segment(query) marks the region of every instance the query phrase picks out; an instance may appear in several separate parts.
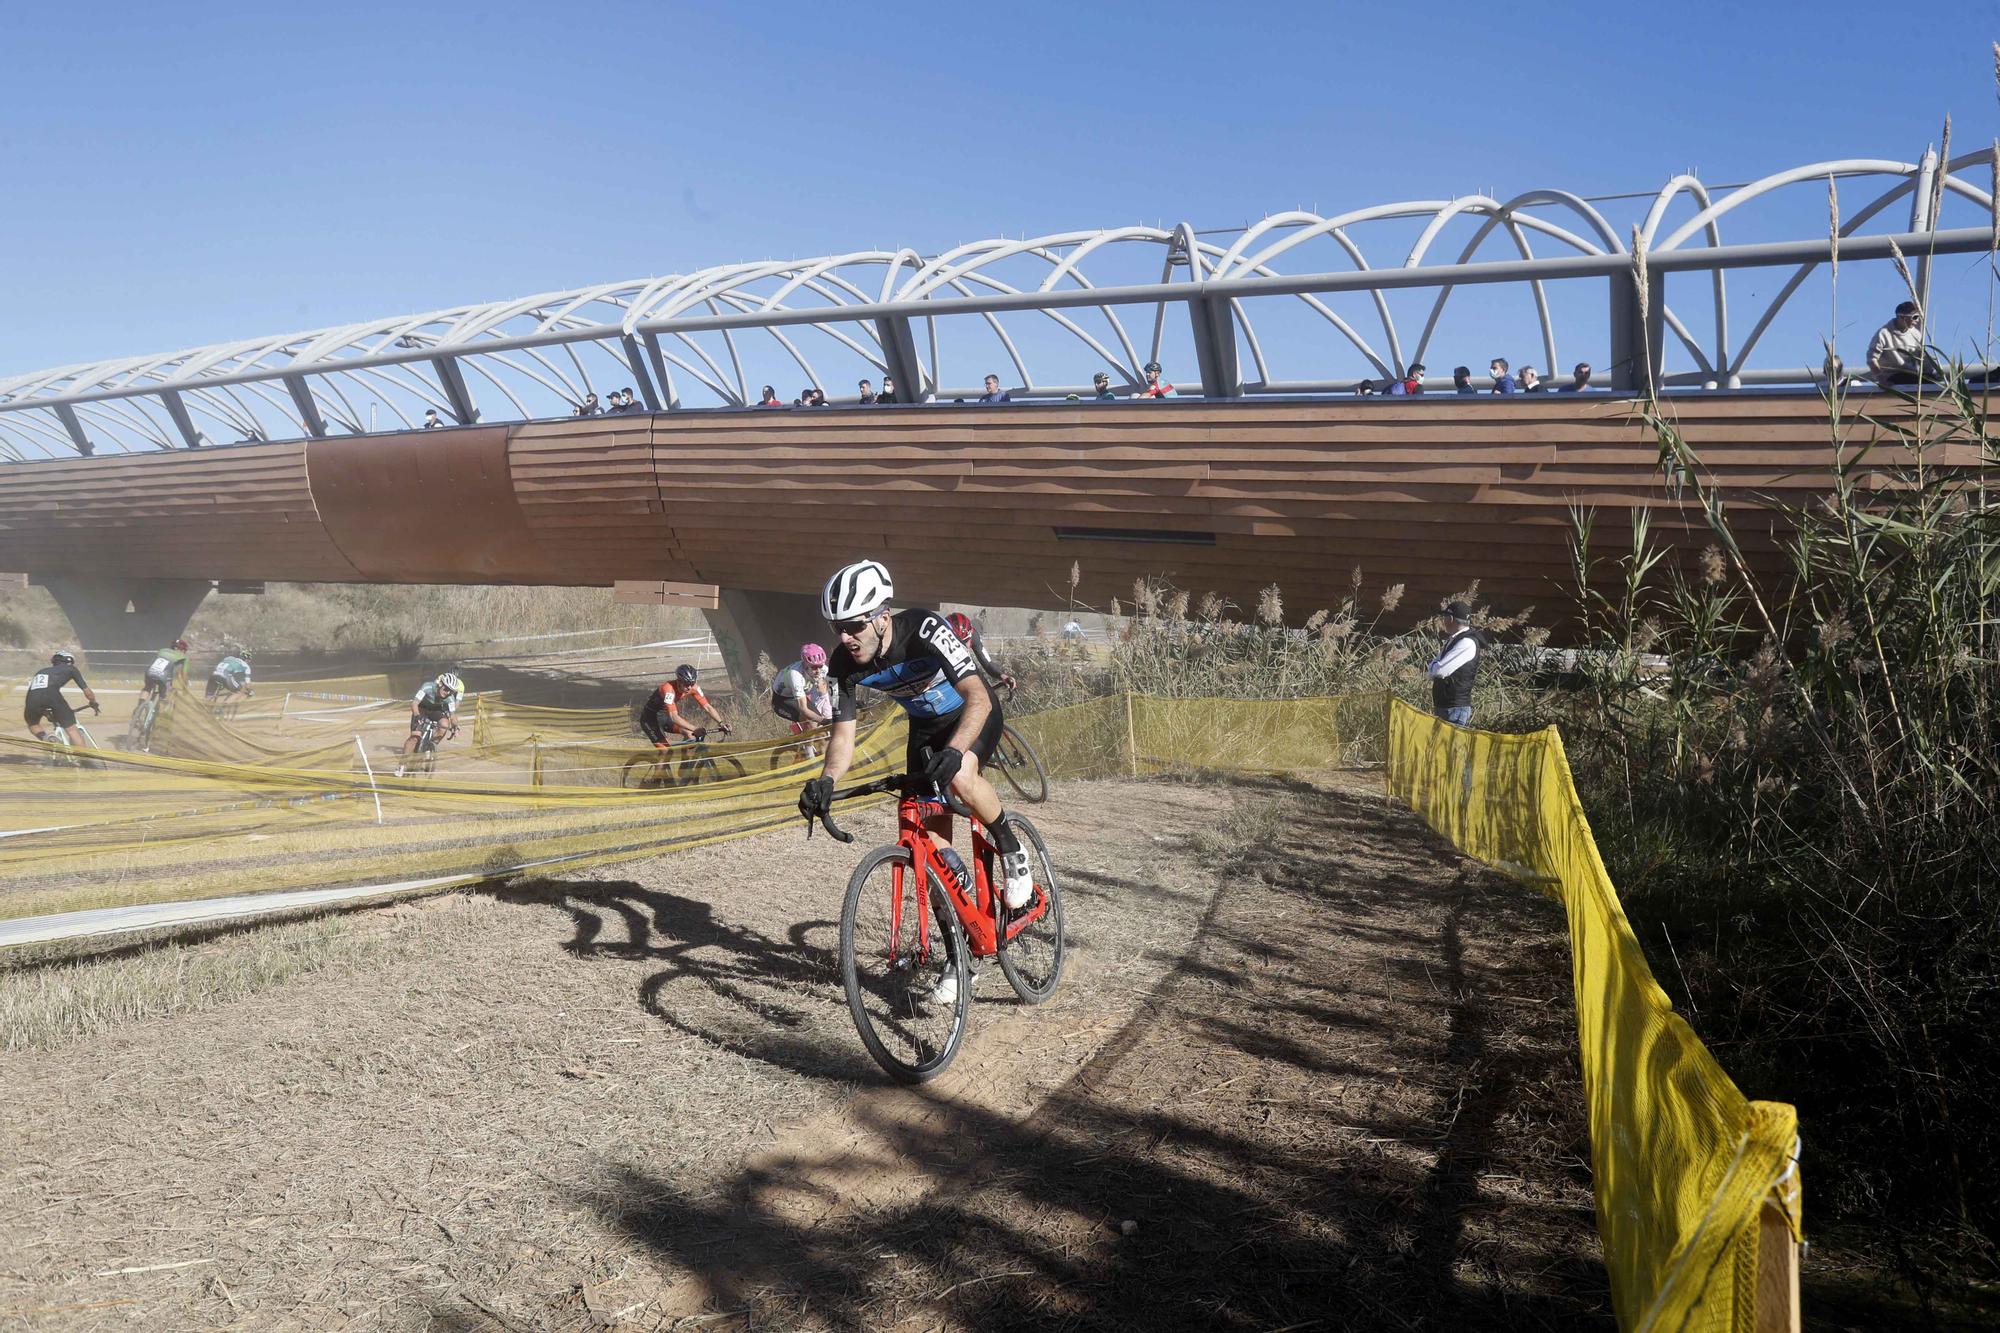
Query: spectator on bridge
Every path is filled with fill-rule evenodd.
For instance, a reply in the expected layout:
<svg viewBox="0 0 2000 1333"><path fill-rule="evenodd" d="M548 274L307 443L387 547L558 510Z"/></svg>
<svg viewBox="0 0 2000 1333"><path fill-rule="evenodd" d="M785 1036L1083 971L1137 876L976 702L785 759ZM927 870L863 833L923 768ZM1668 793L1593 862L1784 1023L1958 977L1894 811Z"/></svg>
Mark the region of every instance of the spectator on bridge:
<svg viewBox="0 0 2000 1333"><path fill-rule="evenodd" d="M781 408L786 405L777 397L773 385L762 385L760 401L754 406L760 408Z"/></svg>
<svg viewBox="0 0 2000 1333"><path fill-rule="evenodd" d="M875 401L877 405L883 405L894 404L898 402L892 377L885 375L880 393L876 397Z"/></svg>
<svg viewBox="0 0 2000 1333"><path fill-rule="evenodd" d="M1454 392L1459 395L1475 395L1478 391L1471 381L1471 372L1468 366L1461 365L1454 368L1453 373Z"/></svg>
<svg viewBox="0 0 2000 1333"><path fill-rule="evenodd" d="M1375 380L1365 378L1358 381L1355 387L1356 396L1376 396L1378 389Z"/></svg>
<svg viewBox="0 0 2000 1333"><path fill-rule="evenodd" d="M870 380L863 378L858 385L858 401L860 405L873 405L878 401L877 396L872 387Z"/></svg>
<svg viewBox="0 0 2000 1333"><path fill-rule="evenodd" d="M1578 393L1588 390L1593 369L1588 362L1578 362L1574 368L1572 381L1560 387L1556 392L1563 393Z"/></svg>
<svg viewBox="0 0 2000 1333"><path fill-rule="evenodd" d="M1470 726L1472 697L1478 658L1484 645L1484 636L1470 625L1471 610L1464 601L1452 601L1445 609L1448 631L1440 652L1427 666L1427 674L1432 681L1434 716L1458 726Z"/></svg>
<svg viewBox="0 0 2000 1333"><path fill-rule="evenodd" d="M573 415L580 418L601 414L602 410L597 395L593 392L586 394L585 399L574 410Z"/></svg>
<svg viewBox="0 0 2000 1333"><path fill-rule="evenodd" d="M1117 401L1117 394L1110 388L1110 376L1105 372L1100 371L1093 375L1093 401Z"/></svg>
<svg viewBox="0 0 2000 1333"><path fill-rule="evenodd" d="M1497 395L1511 395L1518 392L1517 382L1509 372L1509 362L1503 358L1494 358L1489 365L1489 373L1492 378L1491 393Z"/></svg>
<svg viewBox="0 0 2000 1333"><path fill-rule="evenodd" d="M439 428L444 425L436 409L427 409L422 425L423 429Z"/></svg>
<svg viewBox="0 0 2000 1333"><path fill-rule="evenodd" d="M1521 393L1546 393L1546 386L1540 381L1539 374L1533 366L1525 365L1519 370L1518 387Z"/></svg>
<svg viewBox="0 0 2000 1333"><path fill-rule="evenodd" d="M1135 397L1158 399L1176 395L1175 386L1163 380L1163 368L1158 361L1148 361L1143 367L1145 386Z"/></svg>
<svg viewBox="0 0 2000 1333"><path fill-rule="evenodd" d="M984 384L985 391L976 401L983 404L999 404L1011 402L1011 393L1001 388L999 379L997 375L990 374L985 377Z"/></svg>
<svg viewBox="0 0 2000 1333"><path fill-rule="evenodd" d="M1867 364L1878 385L1884 389L1916 385L1927 380L1935 381L1942 378L1941 368L1929 354L1922 327L1922 313L1915 301L1904 301L1897 306L1893 317L1875 333L1869 345Z"/></svg>
<svg viewBox="0 0 2000 1333"><path fill-rule="evenodd" d="M1386 393L1392 396L1410 396L1421 395L1424 391L1422 377L1427 368L1421 363L1411 363L1402 377L1388 382Z"/></svg>

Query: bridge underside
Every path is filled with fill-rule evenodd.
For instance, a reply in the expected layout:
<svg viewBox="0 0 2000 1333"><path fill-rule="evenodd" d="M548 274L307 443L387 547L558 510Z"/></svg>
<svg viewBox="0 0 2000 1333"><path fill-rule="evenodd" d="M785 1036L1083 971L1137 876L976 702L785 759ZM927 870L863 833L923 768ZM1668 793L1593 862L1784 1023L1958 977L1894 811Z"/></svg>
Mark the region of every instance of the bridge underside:
<svg viewBox="0 0 2000 1333"><path fill-rule="evenodd" d="M1348 597L1359 569L1365 620L1388 585L1407 585L1388 626L1412 623L1476 582L1479 600L1508 615L1533 605L1561 639L1571 598L1570 507L1597 506L1597 551L1608 559L1630 548L1629 507L1650 510L1653 534L1689 562L1707 541L1701 515L1661 487L1654 445L1626 399L1550 397L1383 400L661 413L13 465L0 468L0 567L49 578L608 585L625 579L710 583L730 592L813 594L833 566L867 555L887 562L905 599L1061 608L1071 597L1103 609L1147 575L1253 608L1263 587L1279 584L1293 621ZM1717 394L1673 402L1681 428L1740 508L1748 558L1776 572L1784 563L1755 493L1799 502L1826 488L1826 409L1815 395Z"/></svg>

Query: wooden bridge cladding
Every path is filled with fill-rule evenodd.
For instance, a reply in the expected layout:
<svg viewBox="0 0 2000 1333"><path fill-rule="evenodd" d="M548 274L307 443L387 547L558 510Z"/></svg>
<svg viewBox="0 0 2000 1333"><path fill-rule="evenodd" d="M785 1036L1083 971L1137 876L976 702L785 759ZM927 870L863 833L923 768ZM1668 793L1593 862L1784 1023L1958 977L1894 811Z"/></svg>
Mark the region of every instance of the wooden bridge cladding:
<svg viewBox="0 0 2000 1333"><path fill-rule="evenodd" d="M1507 613L1535 604L1548 624L1570 606L1570 506L1597 507L1597 550L1608 559L1629 548L1629 508L1649 508L1655 534L1689 562L1707 540L1699 511L1662 487L1653 442L1625 399L1548 397L1229 403L1190 402L650 414L0 466L0 568L54 574L318 581L602 585L619 580L675 580L751 590L814 592L833 565L868 554L885 560L907 599L1053 607L1065 604L1072 561L1082 566L1081 600L1102 608L1148 574L1251 607L1266 584L1280 584L1293 617L1339 602L1359 568L1367 614L1388 584L1408 584L1397 622L1419 618L1477 579L1482 600ZM1751 559L1780 567L1772 525L1752 496L1803 502L1827 487L1828 425L1816 396L1741 394L1671 399L1682 428L1738 510Z"/></svg>

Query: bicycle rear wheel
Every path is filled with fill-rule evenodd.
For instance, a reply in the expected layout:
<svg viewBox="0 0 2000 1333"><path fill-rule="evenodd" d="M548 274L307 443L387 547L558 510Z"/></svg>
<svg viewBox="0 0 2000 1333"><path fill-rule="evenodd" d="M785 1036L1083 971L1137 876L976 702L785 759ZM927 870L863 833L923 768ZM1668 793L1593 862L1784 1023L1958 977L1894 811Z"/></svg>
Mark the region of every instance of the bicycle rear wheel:
<svg viewBox="0 0 2000 1333"><path fill-rule="evenodd" d="M851 1014L864 1046L883 1069L898 1082L913 1084L933 1079L948 1066L963 1043L971 1002L968 950L959 921L945 891L927 876L920 887L910 852L899 844L879 848L865 856L850 878L842 913L839 940L842 977ZM946 978L956 979L956 993L950 1003L932 1003L931 996ZM928 928L918 933L918 892L929 894Z"/></svg>
<svg viewBox="0 0 2000 1333"><path fill-rule="evenodd" d="M1037 894L1022 909L1010 912L996 893L994 902L1002 937L1014 922L1028 919L997 953L1002 972L1018 996L1028 1004L1041 1004L1056 991L1067 956L1062 896L1047 848L1038 830L1024 817L1010 811L1006 818L1029 857Z"/></svg>
<svg viewBox="0 0 2000 1333"><path fill-rule="evenodd" d="M151 729L156 715L157 703L150 697L144 697L136 704L128 726L127 741L128 748L143 752L149 748L151 736Z"/></svg>
<svg viewBox="0 0 2000 1333"><path fill-rule="evenodd" d="M1042 803L1048 798L1048 781L1045 768L1033 748L1010 726L1003 726L1002 734L992 757L992 766L1000 768L1009 785L1027 803Z"/></svg>

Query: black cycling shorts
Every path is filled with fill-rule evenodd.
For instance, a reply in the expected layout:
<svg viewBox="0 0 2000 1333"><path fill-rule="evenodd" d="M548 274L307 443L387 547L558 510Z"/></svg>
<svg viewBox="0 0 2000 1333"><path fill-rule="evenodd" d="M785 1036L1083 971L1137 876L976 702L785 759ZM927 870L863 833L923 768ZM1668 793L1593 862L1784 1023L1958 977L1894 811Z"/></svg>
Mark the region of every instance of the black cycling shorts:
<svg viewBox="0 0 2000 1333"><path fill-rule="evenodd" d="M946 745L961 719L962 709L948 715L920 723L916 718L911 717L905 767L907 772L919 772L924 766L922 751ZM999 741L1004 722L999 701L995 699L984 725L967 752L977 758L983 770Z"/></svg>
<svg viewBox="0 0 2000 1333"><path fill-rule="evenodd" d="M420 710L412 713L410 720L409 730L412 735L419 732L424 722L429 721L441 728L445 726L447 721L447 715L439 714L434 716L428 715Z"/></svg>
<svg viewBox="0 0 2000 1333"><path fill-rule="evenodd" d="M226 692L232 697L237 694L242 692L242 688L234 685L223 677L211 677L207 684L205 698L212 701L220 694Z"/></svg>
<svg viewBox="0 0 2000 1333"><path fill-rule="evenodd" d="M771 700L771 705L774 712L780 719L795 723L807 722L808 718L795 697L773 693Z"/></svg>
<svg viewBox="0 0 2000 1333"><path fill-rule="evenodd" d="M24 708L24 720L32 728L45 716L51 718L57 725L66 729L74 725L76 721L76 714L60 691L29 691Z"/></svg>

